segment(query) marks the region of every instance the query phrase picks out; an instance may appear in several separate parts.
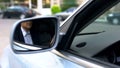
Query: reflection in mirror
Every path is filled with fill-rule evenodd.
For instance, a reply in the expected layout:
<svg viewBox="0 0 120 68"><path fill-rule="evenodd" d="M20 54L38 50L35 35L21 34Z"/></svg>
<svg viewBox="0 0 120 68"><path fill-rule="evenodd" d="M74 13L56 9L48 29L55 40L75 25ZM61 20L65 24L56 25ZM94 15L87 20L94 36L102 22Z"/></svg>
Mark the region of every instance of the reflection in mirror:
<svg viewBox="0 0 120 68"><path fill-rule="evenodd" d="M45 18L41 19L33 19L21 21L16 27L13 34L13 45L14 43L13 48L14 50L25 51L30 51L43 49L47 49L52 47L54 42L55 42L55 35L57 31L56 26L57 19L51 19L53 18L49 19L44 19Z"/></svg>

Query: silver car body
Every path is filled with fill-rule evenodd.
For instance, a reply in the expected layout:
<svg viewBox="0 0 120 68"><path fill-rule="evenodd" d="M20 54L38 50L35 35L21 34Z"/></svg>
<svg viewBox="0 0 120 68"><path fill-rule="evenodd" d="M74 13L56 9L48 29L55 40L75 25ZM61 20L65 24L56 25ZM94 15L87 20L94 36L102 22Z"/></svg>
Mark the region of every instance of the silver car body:
<svg viewBox="0 0 120 68"><path fill-rule="evenodd" d="M70 61L69 61L57 56L51 52L38 53L34 54L25 54L27 55L21 54L15 54L12 50L10 46L9 46L5 48L1 61L1 68L49 68L47 67L52 68L75 68L73 67L78 68L85 68L82 66L80 66Z"/></svg>

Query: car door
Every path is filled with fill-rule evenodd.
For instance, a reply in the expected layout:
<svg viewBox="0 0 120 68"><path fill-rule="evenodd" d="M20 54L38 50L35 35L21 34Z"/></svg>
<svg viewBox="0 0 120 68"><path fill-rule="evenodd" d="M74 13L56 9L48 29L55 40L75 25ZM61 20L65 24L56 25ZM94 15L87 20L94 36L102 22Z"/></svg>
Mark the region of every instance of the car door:
<svg viewBox="0 0 120 68"><path fill-rule="evenodd" d="M75 13L68 18L61 27L61 38L58 47L57 46L58 53L54 52L52 52L64 59L66 59L72 62L74 63L72 64L79 64L81 66L88 67L86 68L110 67L114 67L114 68L118 67L117 64L109 62L109 59L108 61L104 61L107 59L102 59L102 61L101 62L101 58L103 58L106 56L102 56L100 52L104 51L107 47L111 47L112 44L120 39L118 35L116 34L119 34L119 31L115 32L113 31L119 30L119 25L112 25L106 20L106 16L105 16L109 11L107 10L113 7L118 3L119 3L120 0L106 0L108 1L100 0L93 0L95 1L90 0L87 2L81 7L83 8L78 9ZM108 49L107 53L103 53L105 54L103 55L108 54L109 51L113 51L107 56L114 56L115 53L113 53L114 51L110 49ZM99 57L94 57L97 55L98 56L98 54L100 55ZM119 57L118 55L117 60ZM99 27L98 25L99 23ZM113 57L112 59L114 59ZM107 36L108 35L110 36Z"/></svg>

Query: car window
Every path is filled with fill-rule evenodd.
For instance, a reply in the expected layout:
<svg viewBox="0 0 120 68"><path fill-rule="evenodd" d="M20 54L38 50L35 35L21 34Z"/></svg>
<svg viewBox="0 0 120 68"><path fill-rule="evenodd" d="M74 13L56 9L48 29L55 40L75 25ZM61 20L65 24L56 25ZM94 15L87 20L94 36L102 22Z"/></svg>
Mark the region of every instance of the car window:
<svg viewBox="0 0 120 68"><path fill-rule="evenodd" d="M22 7L23 11L25 11L25 12L29 10L30 10L30 9L26 7Z"/></svg>
<svg viewBox="0 0 120 68"><path fill-rule="evenodd" d="M16 6L14 7L10 7L6 10L9 11L18 11L25 12L29 10L27 7L24 7Z"/></svg>
<svg viewBox="0 0 120 68"><path fill-rule="evenodd" d="M73 7L68 9L67 8L66 12L72 12L78 7Z"/></svg>
<svg viewBox="0 0 120 68"><path fill-rule="evenodd" d="M16 8L22 11L23 12L25 12L29 10L27 7L18 7L20 8Z"/></svg>
<svg viewBox="0 0 120 68"><path fill-rule="evenodd" d="M118 65L120 65L120 48L119 44L120 38L120 10L119 6L120 8L120 3L118 4L107 11L94 21L84 29L76 35L73 41L71 47L70 45L70 50L74 51L76 54L87 57L91 58L95 58L95 59L104 61L110 63Z"/></svg>
<svg viewBox="0 0 120 68"><path fill-rule="evenodd" d="M82 10L82 6L83 8L84 6L89 4L91 1L90 0L86 0L82 2L81 3L78 8L77 6L74 11L74 12L71 13L70 16L67 17L66 20L60 22L60 32L65 33L66 33L68 29L71 24L72 21L74 17L74 14L75 16L77 12L78 13L81 8ZM70 19L70 20L69 21L69 19Z"/></svg>
<svg viewBox="0 0 120 68"><path fill-rule="evenodd" d="M7 11L21 11L21 9L19 8L14 7L12 8L8 8Z"/></svg>

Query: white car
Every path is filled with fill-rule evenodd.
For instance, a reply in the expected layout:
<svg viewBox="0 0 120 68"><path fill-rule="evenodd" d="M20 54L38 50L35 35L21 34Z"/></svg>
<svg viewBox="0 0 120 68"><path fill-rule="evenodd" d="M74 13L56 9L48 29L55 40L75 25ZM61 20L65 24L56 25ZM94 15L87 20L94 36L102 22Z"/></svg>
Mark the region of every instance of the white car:
<svg viewBox="0 0 120 68"><path fill-rule="evenodd" d="M55 17L40 17L24 19L17 22L13 27L13 29L11 33L11 39L10 46L6 48L3 54L3 56L1 60L1 67L4 68L119 68L120 66L120 29L119 31L120 27L119 25L114 25L108 24L108 22L100 19L105 18L106 13L103 12L111 11L110 8L114 8L114 6L117 10L116 6L120 6L119 5L120 0L107 0L109 1L103 0L89 0L85 2L76 10L76 12L64 21L60 27L59 24L59 20ZM19 32L22 26L20 25L24 22L32 22L32 26L30 25L29 31L27 30L31 37L33 43L26 43L26 39L25 35ZM116 10L112 10L112 12L116 12Z"/></svg>

